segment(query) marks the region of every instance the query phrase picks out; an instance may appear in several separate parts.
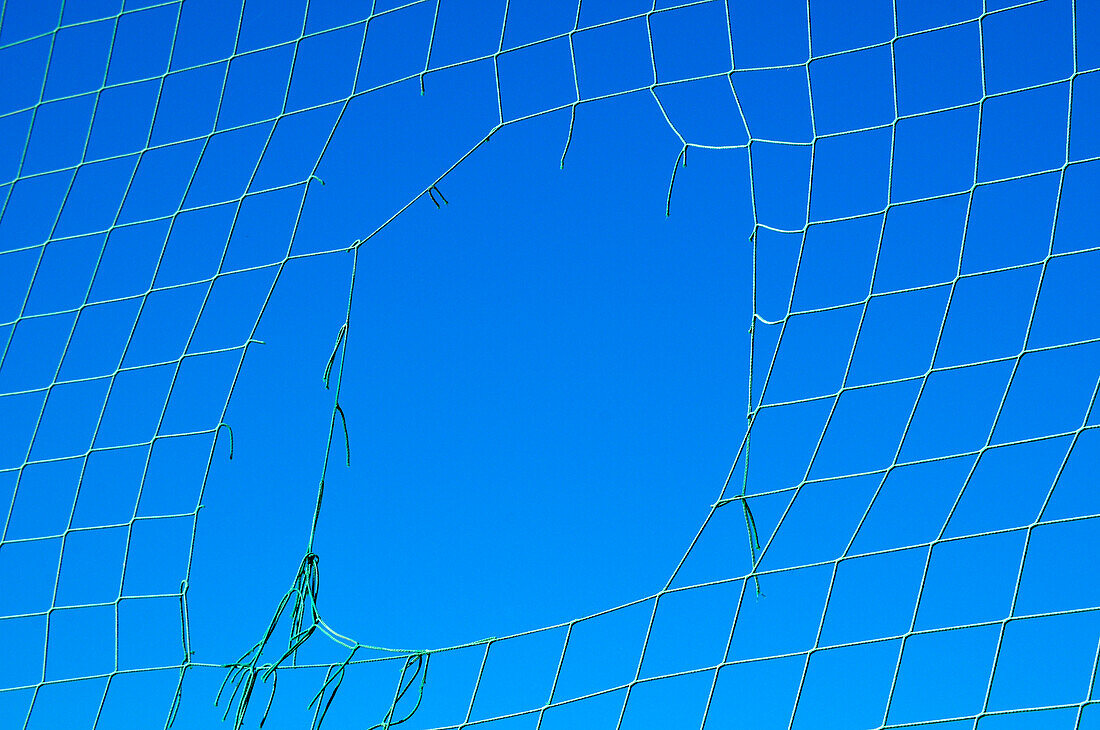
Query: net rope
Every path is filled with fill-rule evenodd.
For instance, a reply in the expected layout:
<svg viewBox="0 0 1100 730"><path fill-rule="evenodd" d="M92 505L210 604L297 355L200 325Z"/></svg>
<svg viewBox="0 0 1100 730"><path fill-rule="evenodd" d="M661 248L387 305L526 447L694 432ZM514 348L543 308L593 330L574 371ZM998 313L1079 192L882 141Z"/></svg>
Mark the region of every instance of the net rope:
<svg viewBox="0 0 1100 730"><path fill-rule="evenodd" d="M299 32L290 41L243 50L246 4L241 6L230 56L177 67L178 35L188 2L165 2L70 22L64 3L42 31L23 36L11 19L22 10L6 1L0 10L0 55L45 45L45 68L52 70L60 37L89 26L111 26L102 75L92 90L51 97L48 71L42 73L34 102L2 111L0 122L26 120L26 135L2 142L15 153L14 174L0 181L0 273L20 256L33 262L11 317L0 316L0 401L6 439L22 445L17 459L0 467L12 485L0 542L0 566L10 591L21 592L20 550L33 546L56 546L58 558L48 607L0 610L0 627L42 626L35 678L0 688L21 710L6 727L39 728L49 688L78 682L102 687L91 727L97 727L113 700L112 686L135 674L173 675L175 689L164 697L164 727L190 727L186 706L211 703L234 728L273 722L288 703L308 704L313 728L341 701L359 705L341 684L357 672L380 672L394 687L384 704L355 710L365 727L416 726L435 686L460 682L436 669L441 657L462 655L478 666L454 721L432 728L505 727L513 719L547 728L573 706L611 701L610 728L643 726L638 696L654 686L701 680L707 691L680 718L684 727L714 727L734 716L715 708L722 702L754 703L720 679L735 669L793 660L801 666L782 727L816 726L806 698L820 677L822 657L878 647L890 652L878 720L865 727L978 726L1004 716L1066 712L1069 727L1083 727L1094 705L1098 657L1095 635L1077 694L1058 701L1007 707L995 700L999 672L1021 662L1012 643L1015 628L1100 615L1095 599L1033 612L1018 609L1033 543L1051 534L1098 524L1095 510L1047 514L1063 474L1095 443L1100 368L1092 357L1087 397L1077 399L1073 427L1004 441L996 434L1024 364L1045 353L1090 352L1100 335L1035 344L1032 337L1052 267L1078 266L1100 253L1100 240L1060 249L1055 245L1059 221L1081 203L1063 196L1068 176L1100 160L1100 156L1075 156L1070 135L1081 121L1073 92L1100 77L1100 69L1078 64L1078 2L1065 3L1072 26L1072 74L1035 84L991 91L982 40L980 99L903 115L899 107L895 49L900 42L956 28L977 28L980 39L988 22L1057 1L1031 0L911 32L899 32L897 2L892 9L894 34L888 41L826 53L813 52L814 9L806 17L806 61L788 65L739 67L733 29L739 21L735 3L697 0L586 25L579 1L571 30L514 46L505 43L511 2L502 3L498 48L488 55L435 66L433 52L442 0L421 0L384 9L374 0L363 18L309 30L310 3L300 8ZM350 337L369 337L351 319L361 250L399 218L419 209L458 204L444 196L451 174L504 129L552 114L570 114L560 165L568 161L580 108L634 95L649 96L680 146L667 183L665 215L674 217L689 156L724 150L744 153L753 220L751 230L738 235L754 252L746 427L728 476L666 584L649 595L576 620L508 636L441 648L384 648L346 636L323 619L318 554L314 552L327 479L342 459L350 466L355 438L341 398ZM216 460L234 458L234 435L227 413L251 348L265 344L255 336L285 270L309 259L345 260L348 301L319 385L330 395L329 419L310 530L300 563L266 627L256 626L257 642L238 656L196 662L188 605L194 559L205 492ZM487 61L494 69L497 121L478 141L376 227L354 241L304 253L299 245L307 199L325 185L318 172L351 103L399 85L416 84L426 96L445 72ZM187 564L176 592L130 595L121 578L113 600L68 604L59 593L66 546L85 533L119 530L126 532L122 577L137 532L151 524L180 521L189 527ZM136 450L144 457L143 490L157 443L195 438L207 443L201 488L191 510L143 515L140 490L128 520L83 525L75 518L86 471L95 455ZM937 552L966 542L1009 536L1021 539L1007 612L992 619L929 627L917 620ZM966 271L963 244L981 190L1048 176L1058 179L1044 256L1024 262ZM1059 165L986 180L978 173L984 113L996 100L1055 88L1066 92L1064 155ZM985 629L995 634L977 711L918 718L895 709L909 658L923 640ZM1014 271L1037 274L1018 353L942 365L939 355L960 288ZM1027 524L951 534L949 528L985 458L1039 444L1058 444L1061 457L1038 510ZM830 641L827 619L849 565L901 554L924 556L904 630L852 641ZM876 287L890 216L899 208L945 200L966 201L953 278L900 288ZM893 199L898 126L963 110L977 110L975 153L969 186L910 198ZM861 336L877 303L899 297L947 291L928 367L917 374L861 381L851 376ZM1008 369L981 445L914 457L904 449L927 395L941 378L998 366ZM933 539L864 550L856 540L898 472L949 462L970 463ZM894 113L889 123L818 133L810 65L879 49L890 53ZM852 215L816 218L811 213L817 150L830 142L876 131L890 135L886 206ZM877 484L843 549L833 557L770 567L767 562L809 490L869 478ZM913 388L889 458L883 464L823 476L813 468L850 398L900 387ZM855 221L876 221L880 231L865 295L852 301L800 309L797 290L812 269L808 248L812 233ZM681 597L724 589L735 597L720 661L652 674L645 661L666 606ZM742 612L769 610L769 584L820 569L828 574L812 642L796 650L738 656L732 649L743 624ZM772 397L787 344L802 321L858 311L838 390L794 397ZM577 696L559 691L578 632L635 609L647 616L632 677ZM729 41L729 68L721 73L673 79L661 75L652 23L700 7L721 8ZM628 22L645 25L652 82L597 96L583 96L574 39ZM505 114L500 59L553 41L569 44L574 100L517 117ZM805 142L754 135L753 113L739 92L739 74L782 70L805 72L812 137ZM500 651L526 640L547 640L556 648L545 701L513 711L482 714L477 699ZM344 30L360 34L351 91L338 98L296 110L289 107L292 78L302 44ZM423 70L361 90L360 76L373 22L428 7L434 15L426 42ZM99 609L113 612L115 644L111 671L59 678L50 672L53 621L61 614ZM218 126L229 90L229 62L284 48L291 58L278 115L234 126ZM726 82L748 141L726 145L695 143L675 122L661 91L708 80ZM276 261L237 268L227 265L230 241L249 197L290 190L298 200L293 229ZM171 235L181 216L233 205L232 225L214 275L159 285ZM119 660L120 614L128 603L174 601L179 613L180 660L170 665L126 667ZM222 74L214 124L206 134L155 142L155 122L166 85L179 75L207 68ZM148 287L140 292L101 299L92 295L112 238L155 222L168 226ZM235 365L216 418L200 428L177 432L165 429L173 391L189 361L230 356ZM168 371L168 387L149 438L102 446L99 438L116 385L136 373ZM127 360L147 304L157 295L195 287L204 292L177 356L149 362ZM107 92L146 84L155 86L153 110L140 150L96 157L91 151L94 119ZM759 425L773 413L800 419L807 408L823 408L821 424L795 483L767 484L752 478L771 456L748 455L768 438ZM308 173L292 183L253 188L280 125L324 108L336 112ZM233 345L192 350L220 280L257 271L269 275L263 298L248 315L248 335ZM759 180L762 151L777 147L808 151L810 164L803 224L790 228L767 217ZM264 140L240 195L186 206L205 158L222 135L256 129ZM67 378L64 367L82 321L97 309L133 304L123 351L108 373ZM127 220L124 203L148 183L139 177L143 158L186 144L201 149L170 214ZM147 77L111 82L109 66L129 21L154 11L172 17L171 39L163 69ZM133 168L104 228L67 233L62 216L86 168L123 160ZM32 535L19 531L29 472L58 464L79 472L64 529ZM33 296L51 249L75 241L98 248L78 304L36 311ZM32 142L52 106L76 100L92 103L91 124L61 133L82 136L78 163L34 169ZM43 456L52 404L68 389L103 386L99 409L81 427L91 438L71 453ZM683 578L711 535L733 528L722 519L738 512L738 543L752 569L701 580ZM777 276L761 260L780 241L794 240L797 252L784 307L758 300L758 278ZM29 214L18 194L44 180L64 182L56 209L32 211L46 233L30 240L2 221ZM18 361L42 342L20 336L42 322L69 322L62 347L47 369L28 378ZM301 672L320 678L310 699L277 689L278 677ZM340 656L325 663L300 659L297 653L324 641ZM197 674L224 678L215 697L189 684ZM31 403L31 420L17 423L11 412ZM1097 548L1094 534L1083 549Z"/></svg>

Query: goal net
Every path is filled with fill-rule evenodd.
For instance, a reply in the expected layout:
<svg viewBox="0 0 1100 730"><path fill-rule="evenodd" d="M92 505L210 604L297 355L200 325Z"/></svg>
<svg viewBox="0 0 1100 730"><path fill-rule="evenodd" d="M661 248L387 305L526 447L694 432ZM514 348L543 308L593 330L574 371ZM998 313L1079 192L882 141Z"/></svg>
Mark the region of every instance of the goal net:
<svg viewBox="0 0 1100 730"><path fill-rule="evenodd" d="M1097 670L1100 635L1100 296L1100 239L1092 222L1100 183L1100 4L1077 0L1004 2L694 0L690 2L475 0L60 2L4 0L0 23L0 727L61 728L551 728L1100 728Z"/></svg>

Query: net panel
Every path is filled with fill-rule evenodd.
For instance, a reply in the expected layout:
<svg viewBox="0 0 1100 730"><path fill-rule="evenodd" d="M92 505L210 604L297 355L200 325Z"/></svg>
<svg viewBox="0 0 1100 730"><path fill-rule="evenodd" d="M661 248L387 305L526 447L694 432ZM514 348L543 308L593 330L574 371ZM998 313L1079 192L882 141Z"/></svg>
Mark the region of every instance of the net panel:
<svg viewBox="0 0 1100 730"><path fill-rule="evenodd" d="M0 684L0 713L16 727L208 726L213 720L284 728L357 722L378 727L724 726L739 722L769 727L1089 727L1094 711L1100 600L1088 570L1100 514L1090 481L1097 458L1098 312L1089 291L1100 267L1100 245L1086 219L1100 164L1095 104L1100 56L1088 40L1098 13L1084 4L1050 0L969 10L868 3L860 12L814 4L777 11L717 0L628 10L584 3L555 19L510 2L490 12L427 2L349 9L314 2L292 10L249 2L231 11L193 1L133 7L3 5L0 57L14 82L4 94L0 276L4 276L0 405L6 435L0 472L9 502L0 543L0 633L9 655ZM517 129L555 120L563 169L593 145L583 138L586 115L610 107L615 126L635 125L626 98L657 110L671 169L650 207L671 222L722 175L744 179L746 219L721 242L749 252L751 307L745 307L747 414L734 464L696 535L660 591L571 621L447 647L381 647L329 618L367 609L319 599L326 510L356 454L351 347L372 334L356 327L366 253L386 235L407 236L408 219L453 212L483 181L462 174ZM278 510L293 527L257 529L218 494L244 489L262 502L272 487L229 467L259 416L238 403L274 397L247 384L249 369L271 367L283 377L302 366L315 390L301 450L318 465L313 485L286 484ZM259 596L260 611L235 602L254 542L282 542L268 568L285 573L286 593ZM263 360L262 325L272 318L300 318L299 307L318 318L297 324L314 357L277 365ZM357 185L365 201L359 211L324 193ZM392 155L403 128L428 161ZM489 112L459 114L465 99L489 100ZM358 148L357 175L332 162ZM393 119L381 130L365 125L380 109ZM200 577L204 540L217 548ZM302 285L291 306L278 293Z"/></svg>

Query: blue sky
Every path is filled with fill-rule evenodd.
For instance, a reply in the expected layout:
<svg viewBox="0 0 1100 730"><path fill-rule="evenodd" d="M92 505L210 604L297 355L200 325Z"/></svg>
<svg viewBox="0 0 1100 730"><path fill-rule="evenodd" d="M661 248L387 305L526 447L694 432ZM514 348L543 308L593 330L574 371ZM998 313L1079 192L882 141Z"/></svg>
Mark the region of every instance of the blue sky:
<svg viewBox="0 0 1100 730"><path fill-rule="evenodd" d="M317 630L281 669L265 728L309 727L314 696L359 643L324 720L331 728L384 722L396 687L427 660L422 702L403 727L790 727L1087 728L1100 722L1094 703L1100 598L1089 560L1100 544L1096 389L1100 371L1100 247L1089 216L1100 178L1100 16L1089 3L748 3L526 2L356 3L185 3L4 3L0 20L0 468L0 580L10 587L0 598L0 718L4 727L163 727L189 650L174 728L209 728L237 699L213 703L227 668L263 638L310 548L318 557ZM268 644L253 666L277 662L292 630L288 607ZM244 726L256 727L273 688L269 675L248 702ZM412 712L421 673L390 722Z"/></svg>

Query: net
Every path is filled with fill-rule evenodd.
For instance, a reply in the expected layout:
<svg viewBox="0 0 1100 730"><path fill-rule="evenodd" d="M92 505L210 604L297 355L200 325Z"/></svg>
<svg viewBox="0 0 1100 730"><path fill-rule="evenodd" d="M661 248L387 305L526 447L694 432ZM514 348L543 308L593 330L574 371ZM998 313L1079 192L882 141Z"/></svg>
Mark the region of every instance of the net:
<svg viewBox="0 0 1100 730"><path fill-rule="evenodd" d="M4 3L0 15L0 419L0 504L7 504L0 542L0 717L5 727L284 727L527 728L590 727L1085 728L1100 724L1095 691L1100 637L1100 588L1091 563L1100 542L1098 391L1100 384L1100 245L1090 219L1100 179L1100 13L1094 4L1053 0L1016 3L583 2L566 9L525 2L186 3Z"/></svg>

